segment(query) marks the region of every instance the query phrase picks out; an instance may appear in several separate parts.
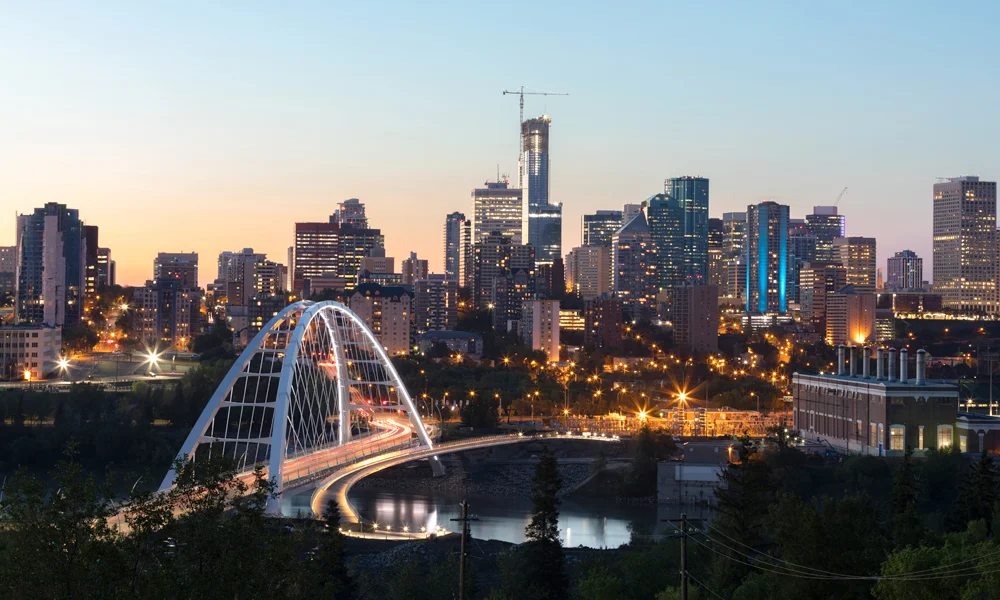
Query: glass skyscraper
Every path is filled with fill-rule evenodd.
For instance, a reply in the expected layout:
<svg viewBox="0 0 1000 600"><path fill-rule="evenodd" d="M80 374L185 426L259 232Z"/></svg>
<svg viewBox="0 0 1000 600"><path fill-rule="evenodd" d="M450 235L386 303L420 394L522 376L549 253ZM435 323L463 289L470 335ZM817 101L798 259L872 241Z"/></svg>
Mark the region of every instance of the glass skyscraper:
<svg viewBox="0 0 1000 600"><path fill-rule="evenodd" d="M820 262L839 262L833 247L833 239L845 237L846 229L845 216L839 215L837 206L814 206L813 213L806 216L806 223L810 233L816 237L816 260Z"/></svg>
<svg viewBox="0 0 1000 600"><path fill-rule="evenodd" d="M664 193L655 195L648 199L647 219L651 235L657 248L659 284L660 288L670 288L685 284L702 284L708 281L708 220L709 182L707 178L693 177L679 177L666 180Z"/></svg>
<svg viewBox="0 0 1000 600"><path fill-rule="evenodd" d="M582 246L600 246L611 247L613 234L623 226L622 220L623 216L622 211L614 210L599 210L594 214L585 214L582 218Z"/></svg>
<svg viewBox="0 0 1000 600"><path fill-rule="evenodd" d="M544 115L538 118L525 120L521 125L521 136L522 150L520 158L521 182L526 208L524 212L525 225L527 230L527 242L535 248L537 264L551 264L556 259L562 257L561 244L561 226L562 208L560 204L550 203L549 158L549 127L552 119Z"/></svg>
<svg viewBox="0 0 1000 600"><path fill-rule="evenodd" d="M446 280L456 282L460 281L462 250L462 238L463 228L466 218L462 212L454 212L446 216L444 230L444 260Z"/></svg>
<svg viewBox="0 0 1000 600"><path fill-rule="evenodd" d="M748 206L747 215L747 293L746 312L751 313L776 313L783 314L787 311L788 253L788 237L789 207L768 201Z"/></svg>
<svg viewBox="0 0 1000 600"><path fill-rule="evenodd" d="M82 315L85 278L86 241L83 222L79 219L79 211L54 202L35 209L32 214L18 215L16 219L17 258L19 262L17 274L16 309L17 322L24 324L44 324L52 326L75 325L80 321Z"/></svg>

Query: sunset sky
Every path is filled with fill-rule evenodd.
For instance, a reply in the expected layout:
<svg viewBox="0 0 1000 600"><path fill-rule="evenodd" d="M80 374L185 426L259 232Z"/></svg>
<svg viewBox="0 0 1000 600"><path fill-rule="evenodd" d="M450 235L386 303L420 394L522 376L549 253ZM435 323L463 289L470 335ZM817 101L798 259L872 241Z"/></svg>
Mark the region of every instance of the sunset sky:
<svg viewBox="0 0 1000 600"><path fill-rule="evenodd" d="M198 251L202 285L214 279L217 253L251 247L285 263L294 221L325 220L343 198L358 197L366 204L371 224L384 230L388 253L402 260L412 249L441 271L443 216L457 209L471 216L470 192L498 171L516 174L518 99L500 93L518 86L570 93L568 97L527 97L525 116L552 115L551 170L552 200L564 203L563 253L579 243L581 214L641 200L661 190L664 177L697 174L711 179L710 213L715 217L767 198L791 205L792 217L803 217L814 204L829 204L848 185L841 207L850 235L877 236L880 268L892 252L912 247L931 266L931 189L936 177L975 173L991 181L1000 177L1000 52L995 51L999 3L864 2L710 3L367 3L108 2L6 2L0 5L0 203L0 245L14 244L14 215L55 200L79 209L117 261L119 283L140 284L150 276L156 251Z"/></svg>

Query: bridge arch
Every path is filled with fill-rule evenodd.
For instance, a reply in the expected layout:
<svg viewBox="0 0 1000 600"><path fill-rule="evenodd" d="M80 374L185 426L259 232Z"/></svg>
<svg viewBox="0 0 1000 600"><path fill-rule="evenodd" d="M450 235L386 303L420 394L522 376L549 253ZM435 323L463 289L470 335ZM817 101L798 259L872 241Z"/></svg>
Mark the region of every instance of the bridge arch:
<svg viewBox="0 0 1000 600"><path fill-rule="evenodd" d="M411 397L381 344L363 321L346 306L338 302L299 301L286 307L267 323L242 352L212 396L180 450L178 458L197 461L199 457L220 454L235 460L241 473L251 472L258 465L264 466L279 495L296 482L306 480L363 455L348 446L377 447L383 452L391 448L418 445L431 449L434 445ZM161 483L160 490L170 489L178 475L172 468ZM268 510L279 509L275 499Z"/></svg>

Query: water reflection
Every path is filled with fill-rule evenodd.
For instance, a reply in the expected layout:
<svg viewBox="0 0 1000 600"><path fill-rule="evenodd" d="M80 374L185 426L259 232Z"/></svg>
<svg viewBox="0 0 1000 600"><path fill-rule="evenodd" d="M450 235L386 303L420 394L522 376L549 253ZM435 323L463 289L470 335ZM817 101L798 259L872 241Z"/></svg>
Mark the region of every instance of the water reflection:
<svg viewBox="0 0 1000 600"><path fill-rule="evenodd" d="M658 536L672 533L673 529L665 520L679 518L681 508L674 506L649 504L628 506L604 501L565 500L560 507L559 525L563 544L568 547L614 548L629 542L632 527L641 534ZM412 532L424 524L430 532L438 525L452 531L457 530L461 498L447 495L418 495L356 488L350 492L350 499L365 521L373 521L396 530L408 526ZM473 537L519 543L525 541L524 530L530 520L532 504L529 498L481 498L469 497L470 512L480 519L469 524ZM685 510L691 518L703 516L698 509L687 506Z"/></svg>

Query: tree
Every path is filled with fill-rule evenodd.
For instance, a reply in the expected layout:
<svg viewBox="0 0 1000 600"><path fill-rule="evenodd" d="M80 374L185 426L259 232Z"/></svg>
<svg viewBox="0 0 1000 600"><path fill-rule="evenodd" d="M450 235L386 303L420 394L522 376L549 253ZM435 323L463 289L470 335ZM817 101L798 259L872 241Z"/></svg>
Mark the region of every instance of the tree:
<svg viewBox="0 0 1000 600"><path fill-rule="evenodd" d="M892 536L895 547L904 547L908 545L918 546L923 534L923 529L917 509L918 484L912 459L913 450L908 446L902 461L894 474L893 481L891 506L892 512Z"/></svg>
<svg viewBox="0 0 1000 600"><path fill-rule="evenodd" d="M353 589L347 569L344 557L344 537L340 529L340 513L339 506L336 500L332 499L326 505L324 513L324 532L317 548L313 566L311 570L313 582L308 586L310 595L317 598L333 600L341 600L351 597Z"/></svg>
<svg viewBox="0 0 1000 600"><path fill-rule="evenodd" d="M531 520L525 531L526 537L529 541L538 541L559 543L558 516L558 506L561 502L557 497L561 484L556 458L546 446L541 455L533 477L532 486L532 498L534 510Z"/></svg>
<svg viewBox="0 0 1000 600"><path fill-rule="evenodd" d="M656 494L658 460L654 435L648 425L644 425L640 431L636 439L635 454L633 459L632 470L629 474L626 487L631 496L646 497Z"/></svg>
<svg viewBox="0 0 1000 600"><path fill-rule="evenodd" d="M981 453L979 460L969 468L961 486L957 506L953 519L954 529L962 530L968 522L982 519L986 521L987 530L992 530L994 506L997 500L998 488L998 476L991 457L984 449Z"/></svg>
<svg viewBox="0 0 1000 600"><path fill-rule="evenodd" d="M625 581L606 566L602 565L590 569L577 585L577 597L581 600L618 600L624 596Z"/></svg>
<svg viewBox="0 0 1000 600"><path fill-rule="evenodd" d="M532 481L532 496L534 511L530 522L525 531L527 542L516 549L502 561L501 568L503 593L519 599L534 600L554 600L566 598L568 593L568 581L563 553L559 538L558 523L558 494L561 484L555 457L546 446L542 453Z"/></svg>
<svg viewBox="0 0 1000 600"><path fill-rule="evenodd" d="M719 482L715 489L717 502L715 527L727 538L745 549L756 549L762 546L768 510L774 496L774 487L770 477L770 468L757 452L757 448L748 436L737 441L737 460L727 465L719 475ZM718 560L713 563L713 581L710 586L717 591L731 592L748 572L731 550L723 549Z"/></svg>

